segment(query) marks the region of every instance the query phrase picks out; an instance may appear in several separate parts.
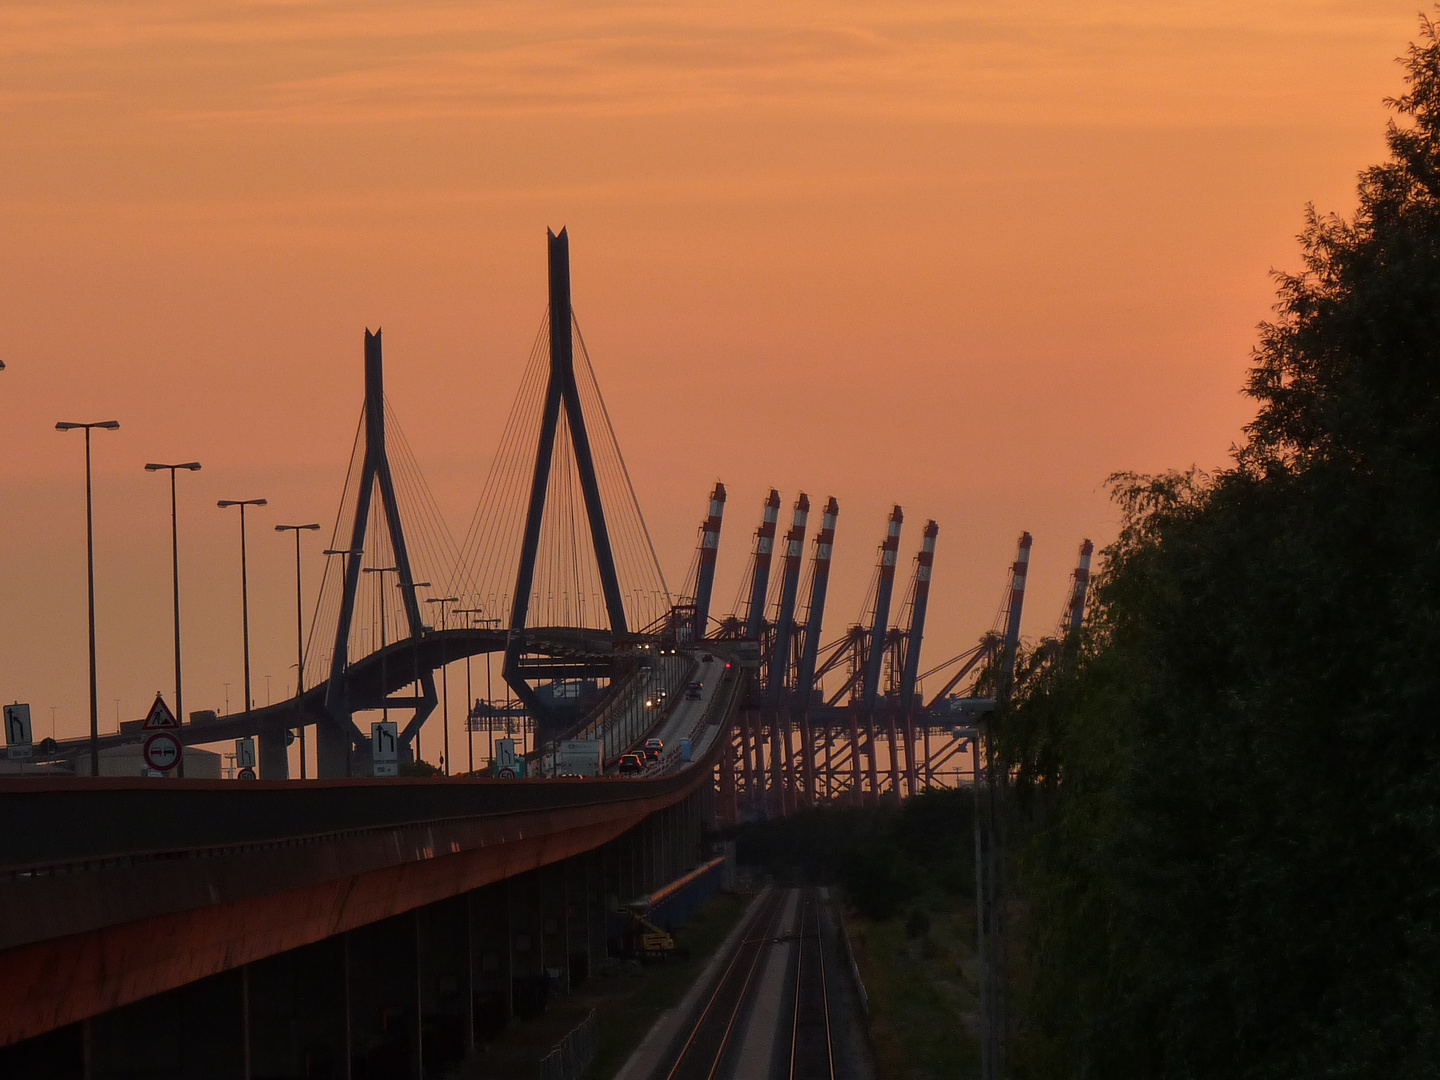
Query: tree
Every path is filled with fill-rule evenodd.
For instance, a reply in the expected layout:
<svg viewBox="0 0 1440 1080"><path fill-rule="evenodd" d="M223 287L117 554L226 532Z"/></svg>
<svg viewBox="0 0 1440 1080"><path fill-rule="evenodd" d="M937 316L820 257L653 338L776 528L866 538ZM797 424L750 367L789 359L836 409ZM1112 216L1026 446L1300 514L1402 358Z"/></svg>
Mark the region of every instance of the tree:
<svg viewBox="0 0 1440 1080"><path fill-rule="evenodd" d="M1073 663L1042 668L999 721L1002 750L1016 777L1022 834L1013 867L1026 908L1027 981L1016 1066L1033 1077L1422 1077L1440 1069L1440 462L1440 42L1434 22L1424 19L1388 133L1391 160L1361 174L1358 209L1349 220L1307 212L1301 273L1280 276L1276 319L1262 327L1248 388L1258 410L1232 466L1217 473L1112 478L1125 526L1103 559L1084 637Z"/></svg>

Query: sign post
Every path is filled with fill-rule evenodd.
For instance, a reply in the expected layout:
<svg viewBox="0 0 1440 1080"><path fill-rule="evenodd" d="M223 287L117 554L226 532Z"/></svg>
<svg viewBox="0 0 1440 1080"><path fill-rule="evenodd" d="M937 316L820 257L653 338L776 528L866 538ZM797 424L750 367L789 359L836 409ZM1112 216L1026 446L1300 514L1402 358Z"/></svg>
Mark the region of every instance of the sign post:
<svg viewBox="0 0 1440 1080"><path fill-rule="evenodd" d="M393 777L398 775L398 725L394 722L373 722L371 728L373 775L377 777Z"/></svg>
<svg viewBox="0 0 1440 1080"><path fill-rule="evenodd" d="M33 753L31 720L29 703L16 703L4 706L4 721L9 760L29 759Z"/></svg>

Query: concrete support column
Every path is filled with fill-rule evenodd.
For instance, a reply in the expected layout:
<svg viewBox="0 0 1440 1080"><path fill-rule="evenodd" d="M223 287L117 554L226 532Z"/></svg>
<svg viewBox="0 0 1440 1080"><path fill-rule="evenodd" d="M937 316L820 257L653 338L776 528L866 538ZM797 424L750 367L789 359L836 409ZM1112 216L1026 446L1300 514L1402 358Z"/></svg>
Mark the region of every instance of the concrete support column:
<svg viewBox="0 0 1440 1080"><path fill-rule="evenodd" d="M720 824L726 827L733 825L737 819L735 763L737 750L733 733L727 733L724 737L724 744L720 754L718 787L719 791L719 809L718 813Z"/></svg>
<svg viewBox="0 0 1440 1080"><path fill-rule="evenodd" d="M515 1017L521 1020L529 1019L543 1012L548 1000L548 983L544 968L544 922L542 881L539 870L530 872L508 879L508 894L512 980L512 1006Z"/></svg>
<svg viewBox="0 0 1440 1080"><path fill-rule="evenodd" d="M89 1022L87 1080L118 1080L137 1076L136 1064L144 1062L144 1075L223 1080L249 1080L244 969L236 969L94 1016ZM33 1072L30 1076L46 1076L47 1072Z"/></svg>
<svg viewBox="0 0 1440 1080"><path fill-rule="evenodd" d="M473 956L472 971L472 1025L477 1042L488 1042L500 1034L508 1025L513 1016L511 950L511 931L509 921L508 882L501 881L469 893L469 914Z"/></svg>
<svg viewBox="0 0 1440 1080"><path fill-rule="evenodd" d="M250 1070L252 1077L325 1076L345 1077L349 1075L349 1051L346 952L344 937L335 937L248 964L246 989Z"/></svg>
<svg viewBox="0 0 1440 1080"><path fill-rule="evenodd" d="M347 778L350 774L350 739L344 729L334 721L323 719L316 722L314 734L317 758L317 777L324 779Z"/></svg>
<svg viewBox="0 0 1440 1080"><path fill-rule="evenodd" d="M586 890L585 915L587 926L588 968L592 974L609 955L605 915L607 907L605 850L588 852L585 857L586 867Z"/></svg>
<svg viewBox="0 0 1440 1080"><path fill-rule="evenodd" d="M351 1076L380 1076L419 1080L421 1073L420 995L416 914L409 912L349 931L347 937Z"/></svg>
<svg viewBox="0 0 1440 1080"><path fill-rule="evenodd" d="M470 929L468 896L464 894L417 909L417 942L423 1067L425 1076L445 1076L463 1061L473 1043L473 998Z"/></svg>
<svg viewBox="0 0 1440 1080"><path fill-rule="evenodd" d="M541 959L550 990L568 994L570 990L569 973L568 884L565 862L551 864L540 869L542 918Z"/></svg>

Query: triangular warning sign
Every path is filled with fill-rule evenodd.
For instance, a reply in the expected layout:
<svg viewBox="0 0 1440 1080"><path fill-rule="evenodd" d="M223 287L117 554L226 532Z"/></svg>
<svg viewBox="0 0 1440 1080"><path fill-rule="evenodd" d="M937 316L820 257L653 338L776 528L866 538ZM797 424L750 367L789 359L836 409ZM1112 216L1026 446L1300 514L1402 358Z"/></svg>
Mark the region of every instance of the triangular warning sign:
<svg viewBox="0 0 1440 1080"><path fill-rule="evenodd" d="M181 725L163 699L159 692L143 724L143 730L170 729L178 729Z"/></svg>

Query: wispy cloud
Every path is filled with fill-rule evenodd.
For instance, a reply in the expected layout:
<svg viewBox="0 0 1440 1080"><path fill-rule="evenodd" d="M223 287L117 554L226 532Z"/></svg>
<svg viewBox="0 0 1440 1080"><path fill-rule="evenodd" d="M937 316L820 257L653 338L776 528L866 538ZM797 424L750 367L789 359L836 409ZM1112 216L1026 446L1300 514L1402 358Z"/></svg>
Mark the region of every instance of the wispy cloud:
<svg viewBox="0 0 1440 1080"><path fill-rule="evenodd" d="M611 2L369 3L309 0L216 4L155 0L147 3L12 3L0 10L0 109L16 110L68 93L103 98L117 113L143 121L349 123L402 122L419 118L561 111L589 115L629 115L754 108L1018 123L1183 121L1195 123L1257 122L1303 109L1309 71L1283 59L1297 51L1276 48L1280 39L1305 39L1307 60L1362 39L1394 43L1394 13L1359 14L1346 4L1236 2L1044 4L1028 0L1010 3L615 3Z"/></svg>

